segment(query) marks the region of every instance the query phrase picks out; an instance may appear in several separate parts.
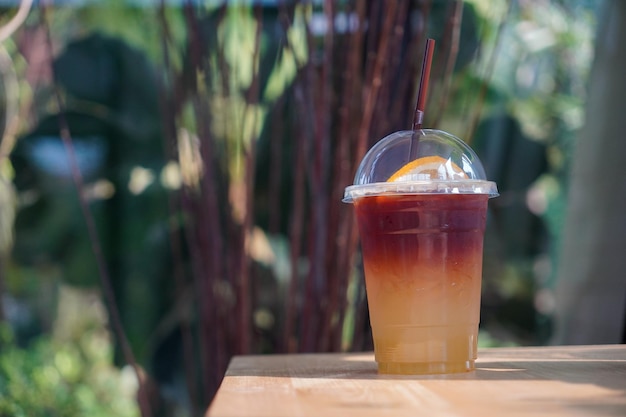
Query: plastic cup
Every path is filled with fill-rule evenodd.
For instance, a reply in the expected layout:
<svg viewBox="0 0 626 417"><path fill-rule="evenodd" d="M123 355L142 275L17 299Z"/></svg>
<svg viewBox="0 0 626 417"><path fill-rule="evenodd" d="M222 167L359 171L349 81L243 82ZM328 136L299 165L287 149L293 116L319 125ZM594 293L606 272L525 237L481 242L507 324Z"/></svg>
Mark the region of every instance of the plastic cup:
<svg viewBox="0 0 626 417"><path fill-rule="evenodd" d="M485 172L477 156L463 141L443 131L423 129L417 132L419 139L416 152L412 131L396 132L384 138L371 148L362 161L356 175L354 184L345 189L344 201L354 204L361 242L366 287L375 354L379 372L389 374L432 374L466 372L474 369L477 356L477 344L480 309L483 245L488 198L498 196L496 184L486 180ZM425 174L410 175L388 183L390 177L408 162L412 152L415 159L428 156L440 156L441 165Z"/></svg>

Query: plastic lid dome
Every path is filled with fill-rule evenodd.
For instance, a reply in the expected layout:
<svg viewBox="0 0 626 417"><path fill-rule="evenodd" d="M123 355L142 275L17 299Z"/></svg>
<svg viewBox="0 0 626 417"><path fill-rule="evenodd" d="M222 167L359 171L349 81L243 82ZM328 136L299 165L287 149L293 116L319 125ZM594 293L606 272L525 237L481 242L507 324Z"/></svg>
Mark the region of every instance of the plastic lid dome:
<svg viewBox="0 0 626 417"><path fill-rule="evenodd" d="M476 154L466 143L451 134L439 130L423 129L418 132L419 138L417 150L411 159L410 156L413 131L402 131L396 132L380 140L367 152L358 169L353 184L345 189L343 202L351 202L357 197L387 194L428 194L435 193L444 194L448 193L459 194L486 194L495 198L498 194L496 183L487 180L483 166ZM411 174L410 169L410 162L428 161L428 173Z"/></svg>

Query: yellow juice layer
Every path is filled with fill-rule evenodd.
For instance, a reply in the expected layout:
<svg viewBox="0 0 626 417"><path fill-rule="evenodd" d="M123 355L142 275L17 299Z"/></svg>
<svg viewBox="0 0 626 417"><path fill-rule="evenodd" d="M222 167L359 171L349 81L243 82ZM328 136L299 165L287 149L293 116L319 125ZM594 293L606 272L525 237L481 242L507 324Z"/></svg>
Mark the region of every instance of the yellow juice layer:
<svg viewBox="0 0 626 417"><path fill-rule="evenodd" d="M476 280L463 275L459 280L450 275L444 276L423 275L424 279L417 278L413 280L396 280L380 275L368 274L367 279L370 318L373 331L376 359L380 363L403 363L405 368L413 369L412 373L421 373L414 369L424 369L424 373L458 372L449 369L469 370L473 368L473 362L476 358L476 349L480 300L480 274ZM402 373L400 365L394 373ZM407 281L399 285L398 281Z"/></svg>

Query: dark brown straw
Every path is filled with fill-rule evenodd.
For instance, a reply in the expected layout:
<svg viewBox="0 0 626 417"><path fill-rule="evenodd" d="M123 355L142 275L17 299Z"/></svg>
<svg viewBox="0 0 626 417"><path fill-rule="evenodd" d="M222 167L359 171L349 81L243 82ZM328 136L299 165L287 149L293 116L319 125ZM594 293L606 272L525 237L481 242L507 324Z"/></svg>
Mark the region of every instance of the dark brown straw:
<svg viewBox="0 0 626 417"><path fill-rule="evenodd" d="M424 115L430 72L435 43L434 39L428 38L425 49L420 80L416 105L413 118L412 129L413 133L411 139L409 147L409 161L416 159L419 140L419 133L421 129Z"/></svg>
<svg viewBox="0 0 626 417"><path fill-rule="evenodd" d="M427 41L425 49L420 80L416 105L414 114L412 130L415 131L421 129L425 107L432 60L434 50L435 40L430 38Z"/></svg>

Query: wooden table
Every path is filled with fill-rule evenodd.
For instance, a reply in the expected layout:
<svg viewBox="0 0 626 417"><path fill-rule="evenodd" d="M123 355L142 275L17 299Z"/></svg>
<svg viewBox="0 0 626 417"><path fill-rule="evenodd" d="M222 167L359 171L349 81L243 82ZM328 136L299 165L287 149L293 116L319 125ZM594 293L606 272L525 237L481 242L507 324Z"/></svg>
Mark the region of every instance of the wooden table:
<svg viewBox="0 0 626 417"><path fill-rule="evenodd" d="M394 416L443 416L447 417L464 416L626 416L626 345L500 348L480 350L476 370L470 373L436 376L398 376L378 375L372 354L315 354L248 356L240 356L233 359L220 388L207 413L207 417L253 416L289 417L306 416L340 417Z"/></svg>

